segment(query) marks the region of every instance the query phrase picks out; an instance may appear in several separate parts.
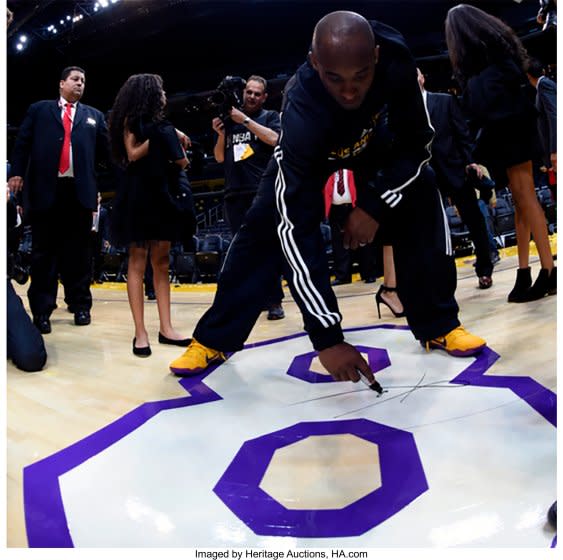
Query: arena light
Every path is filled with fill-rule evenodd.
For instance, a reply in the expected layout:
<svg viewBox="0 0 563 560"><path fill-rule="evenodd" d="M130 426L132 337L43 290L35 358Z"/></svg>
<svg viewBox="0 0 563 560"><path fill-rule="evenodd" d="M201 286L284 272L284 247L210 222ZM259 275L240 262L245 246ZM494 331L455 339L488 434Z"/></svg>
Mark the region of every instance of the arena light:
<svg viewBox="0 0 563 560"><path fill-rule="evenodd" d="M16 45L16 49L19 51L22 51L24 47L25 46L21 43L19 43Z"/></svg>
<svg viewBox="0 0 563 560"><path fill-rule="evenodd" d="M91 16L110 6L117 4L120 0L97 0L96 2L92 1L89 8L83 7L77 2L76 7L80 9L83 13L75 13L61 16L57 24L61 28L61 32L64 33L68 31L73 25L85 19L85 16ZM53 23L42 30L43 39L53 38L53 36L58 34L58 30Z"/></svg>
<svg viewBox="0 0 563 560"><path fill-rule="evenodd" d="M28 39L26 35L20 35L20 38L19 39L20 43L26 43Z"/></svg>

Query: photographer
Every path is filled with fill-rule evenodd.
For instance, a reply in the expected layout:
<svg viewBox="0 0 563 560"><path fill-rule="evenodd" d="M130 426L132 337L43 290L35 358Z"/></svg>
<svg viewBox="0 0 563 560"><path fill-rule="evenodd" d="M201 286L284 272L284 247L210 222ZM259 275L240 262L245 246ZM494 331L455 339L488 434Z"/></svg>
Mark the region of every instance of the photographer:
<svg viewBox="0 0 563 560"><path fill-rule="evenodd" d="M47 357L43 339L39 331L34 325L25 310L21 298L16 294L9 275L7 281L6 303L7 323L7 357L12 360L15 366L21 370L31 372L41 370L45 364ZM8 228L7 237L9 246L15 245L10 241L18 239L17 231L23 226L18 218L18 212L14 198L10 197L10 193L8 188L7 193L8 202L7 213L7 222ZM12 274L16 269L13 262L8 262L8 269ZM9 252L9 259L13 261L13 256Z"/></svg>
<svg viewBox="0 0 563 560"><path fill-rule="evenodd" d="M265 110L263 106L268 96L266 91L267 83L265 79L255 74L248 78L244 89L241 108L231 107L227 119L213 118L212 127L218 135L214 149L214 156L217 162L224 163L225 185L224 211L226 220L234 236L241 226L245 215L253 202L261 176L267 165L278 139L281 126L279 112L271 110ZM271 295L266 303L269 321L285 318L281 303L283 292L280 283L272 287Z"/></svg>

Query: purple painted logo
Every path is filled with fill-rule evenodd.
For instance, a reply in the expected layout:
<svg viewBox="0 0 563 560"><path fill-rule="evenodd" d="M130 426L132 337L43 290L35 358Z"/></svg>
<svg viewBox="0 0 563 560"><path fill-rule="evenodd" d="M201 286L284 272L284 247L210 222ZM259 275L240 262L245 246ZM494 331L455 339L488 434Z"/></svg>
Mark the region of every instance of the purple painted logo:
<svg viewBox="0 0 563 560"><path fill-rule="evenodd" d="M288 375L301 379L309 383L329 383L334 381L330 375L326 372L323 373L319 370L324 369L320 363L315 363L318 353L316 352L309 352L295 357L290 366L287 372ZM386 349L356 345L356 349L364 354L374 374L392 365Z"/></svg>
<svg viewBox="0 0 563 560"><path fill-rule="evenodd" d="M391 517L427 490L428 486L413 435L407 432L364 419L328 422L304 422L245 442L213 490L236 516L259 535L286 536L315 538L324 537L345 537L361 535ZM329 436L338 434L350 434L376 445L379 453L379 470L381 485L373 491L340 509L291 509L281 504L261 488L261 483L278 449L294 444L312 436Z"/></svg>

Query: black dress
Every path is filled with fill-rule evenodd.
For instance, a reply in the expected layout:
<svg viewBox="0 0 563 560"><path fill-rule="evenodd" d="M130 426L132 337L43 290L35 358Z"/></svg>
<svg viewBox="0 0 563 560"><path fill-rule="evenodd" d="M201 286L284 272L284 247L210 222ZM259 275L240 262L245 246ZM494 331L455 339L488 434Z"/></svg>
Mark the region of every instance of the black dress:
<svg viewBox="0 0 563 560"><path fill-rule="evenodd" d="M152 122L144 118L137 126L132 126L132 131L140 142L149 139L149 154L137 161L128 164L121 177L112 218L113 241L115 245L122 246L136 245L143 246L149 241L182 241L185 236L185 218L174 203L174 195L177 191L180 182L188 184L186 173L173 162L185 156L174 128L169 121Z"/></svg>
<svg viewBox="0 0 563 560"><path fill-rule="evenodd" d="M534 104L534 94L525 74L511 59L503 58L491 64L479 74L470 78L464 93L464 106L474 128L478 130L474 155L474 159L493 169L508 168L535 158L538 154L537 113Z"/></svg>

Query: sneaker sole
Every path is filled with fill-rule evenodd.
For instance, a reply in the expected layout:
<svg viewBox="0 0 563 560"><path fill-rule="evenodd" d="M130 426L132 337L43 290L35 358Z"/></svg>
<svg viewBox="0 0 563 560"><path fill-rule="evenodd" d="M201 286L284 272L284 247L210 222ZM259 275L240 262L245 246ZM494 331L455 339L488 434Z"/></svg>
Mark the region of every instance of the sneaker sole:
<svg viewBox="0 0 563 560"><path fill-rule="evenodd" d="M444 351L450 355L456 357L465 357L474 355L479 353L486 347L486 343L478 347L467 350L448 350L444 347L438 344L430 342L429 348L434 349L439 349Z"/></svg>
<svg viewBox="0 0 563 560"><path fill-rule="evenodd" d="M189 377L197 375L205 371L208 367L208 366L204 368L190 369L171 367L169 368L172 373L177 376L184 377Z"/></svg>
<svg viewBox="0 0 563 560"><path fill-rule="evenodd" d="M188 377L195 376L204 372L213 364L219 362L224 362L224 360L218 358L212 360L204 367L191 369L175 367L173 366L169 366L170 371L177 376L184 377Z"/></svg>

